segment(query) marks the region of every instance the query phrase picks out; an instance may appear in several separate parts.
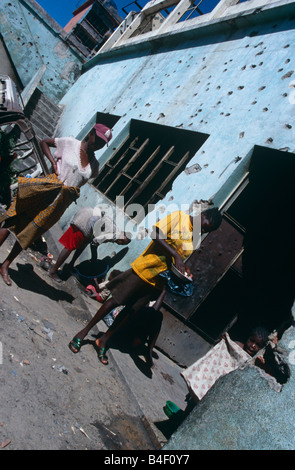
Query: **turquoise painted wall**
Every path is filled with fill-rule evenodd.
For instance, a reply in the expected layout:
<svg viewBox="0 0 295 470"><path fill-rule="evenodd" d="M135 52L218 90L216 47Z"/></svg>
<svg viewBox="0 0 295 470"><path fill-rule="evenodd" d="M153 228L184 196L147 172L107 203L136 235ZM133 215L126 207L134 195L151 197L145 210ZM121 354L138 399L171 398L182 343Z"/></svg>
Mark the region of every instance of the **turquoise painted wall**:
<svg viewBox="0 0 295 470"><path fill-rule="evenodd" d="M58 129L58 135L77 135L96 112L109 113L122 116L114 127L114 138L120 140L120 135L132 118L191 130L211 135L190 161L200 165L202 171L189 175L183 173L174 181L173 188L159 205L180 204L189 204L196 199L208 199L215 195L218 203L222 201L228 192L237 182L235 175L241 176L248 163L254 145L258 145L295 152L294 129L294 92L291 86L295 76L295 20L293 15L295 2L279 2L276 6L234 17L227 21L217 20L200 28L186 26L183 31L167 34L153 40L139 40L131 46L122 46L114 50L99 55L86 64L84 73L65 95L61 102L66 108ZM144 249L148 241L144 240L140 242L136 241L130 246L129 255L124 259L125 267ZM101 200L103 196L90 185L82 191L93 200ZM66 224L69 219L67 212L61 223ZM104 151L96 156L104 162ZM109 149L106 155L112 155ZM116 139L112 145L116 147Z"/></svg>
<svg viewBox="0 0 295 470"><path fill-rule="evenodd" d="M24 88L44 64L47 68L38 88L55 102L59 102L66 92L78 78L84 60L65 40L66 34L60 26L33 0L2 0L0 4L0 31L10 56Z"/></svg>

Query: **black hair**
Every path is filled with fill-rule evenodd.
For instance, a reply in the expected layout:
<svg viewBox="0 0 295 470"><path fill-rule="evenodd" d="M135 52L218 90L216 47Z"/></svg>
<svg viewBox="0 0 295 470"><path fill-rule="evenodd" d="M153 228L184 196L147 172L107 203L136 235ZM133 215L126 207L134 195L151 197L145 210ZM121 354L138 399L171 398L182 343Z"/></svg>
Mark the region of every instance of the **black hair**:
<svg viewBox="0 0 295 470"><path fill-rule="evenodd" d="M249 337L251 336L255 336L260 339L265 343L266 343L271 332L266 328L262 326L255 326L251 331Z"/></svg>
<svg viewBox="0 0 295 470"><path fill-rule="evenodd" d="M217 207L213 208L210 208L203 211L202 210L202 214L204 214L208 220L212 228L212 230L216 230L221 224L222 220L222 215L220 211Z"/></svg>
<svg viewBox="0 0 295 470"><path fill-rule="evenodd" d="M109 276L109 277L113 277L112 278L116 277L122 273L122 271L118 270L114 269L116 270L112 270Z"/></svg>

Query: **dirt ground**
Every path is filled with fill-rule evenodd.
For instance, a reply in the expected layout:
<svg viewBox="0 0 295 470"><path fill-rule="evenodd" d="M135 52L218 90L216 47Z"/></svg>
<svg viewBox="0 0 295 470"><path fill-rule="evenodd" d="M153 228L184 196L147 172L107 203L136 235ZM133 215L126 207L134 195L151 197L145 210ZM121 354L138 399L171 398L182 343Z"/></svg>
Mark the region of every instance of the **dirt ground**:
<svg viewBox="0 0 295 470"><path fill-rule="evenodd" d="M20 255L12 265L10 273L13 285L9 287L0 279L1 298L0 303L0 388L1 392L0 433L1 450L142 450L159 448L159 444L145 419L141 414L124 378L113 361L106 367L99 363L92 343L98 330L93 330L93 336L89 335L89 343L82 348L79 354L73 354L68 347L69 341L82 327L89 318L87 303L91 301L80 290L77 282L75 296L69 283L58 284L49 278L47 273L35 262L41 257L29 250ZM9 242L5 242L0 251L1 263L10 248Z"/></svg>

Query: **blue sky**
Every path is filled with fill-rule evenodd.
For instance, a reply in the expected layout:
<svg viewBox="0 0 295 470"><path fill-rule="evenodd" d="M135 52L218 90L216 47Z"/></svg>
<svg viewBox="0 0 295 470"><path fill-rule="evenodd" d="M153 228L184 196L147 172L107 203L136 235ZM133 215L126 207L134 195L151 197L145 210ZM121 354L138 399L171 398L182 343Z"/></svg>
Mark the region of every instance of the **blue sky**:
<svg viewBox="0 0 295 470"><path fill-rule="evenodd" d="M44 9L47 13L51 16L63 27L71 20L73 11L83 4L87 0L36 0ZM114 0L117 6L118 10L120 16L125 17L125 15L121 9L123 7L129 4L133 0ZM147 0L138 0L138 3L143 7L147 2ZM126 9L129 11L131 9Z"/></svg>
<svg viewBox="0 0 295 470"><path fill-rule="evenodd" d="M85 2L85 0L36 0L47 12L51 16L63 27L68 23L73 16L71 13ZM203 13L206 13L207 11L211 11L214 6L218 3L218 0L204 0L200 6ZM124 7L133 1L131 0L114 0L117 6L119 14L123 17L126 17L121 7ZM148 0L137 0L142 7L146 4ZM138 11L137 7L133 8L131 6L126 9L129 11L132 9Z"/></svg>

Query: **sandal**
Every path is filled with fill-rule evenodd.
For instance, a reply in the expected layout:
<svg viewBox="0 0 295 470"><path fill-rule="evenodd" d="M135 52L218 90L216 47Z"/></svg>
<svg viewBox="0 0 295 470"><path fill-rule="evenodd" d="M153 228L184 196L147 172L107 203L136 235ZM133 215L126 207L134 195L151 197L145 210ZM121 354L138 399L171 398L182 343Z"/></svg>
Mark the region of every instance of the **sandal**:
<svg viewBox="0 0 295 470"><path fill-rule="evenodd" d="M78 353L80 351L82 343L82 340L76 337L74 337L69 344L69 346L70 350L74 353Z"/></svg>
<svg viewBox="0 0 295 470"><path fill-rule="evenodd" d="M108 365L108 360L106 354L106 348L101 348L97 346L96 346L98 357L98 358L103 365Z"/></svg>

